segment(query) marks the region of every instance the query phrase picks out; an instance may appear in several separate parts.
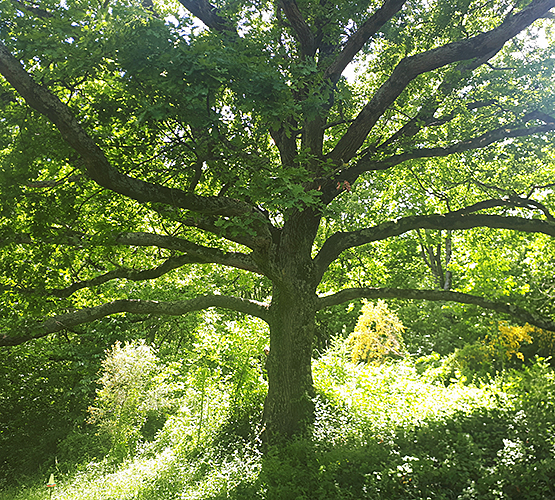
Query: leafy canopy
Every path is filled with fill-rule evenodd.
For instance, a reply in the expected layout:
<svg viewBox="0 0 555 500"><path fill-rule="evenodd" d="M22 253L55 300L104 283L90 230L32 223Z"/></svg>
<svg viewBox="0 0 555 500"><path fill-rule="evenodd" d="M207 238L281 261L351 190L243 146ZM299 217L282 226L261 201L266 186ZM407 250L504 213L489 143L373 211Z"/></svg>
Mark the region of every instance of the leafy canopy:
<svg viewBox="0 0 555 500"><path fill-rule="evenodd" d="M1 81L0 254L4 344L18 343L120 312L159 315L179 315L206 307L224 307L273 321L267 302L283 284L333 296L317 298L316 311L354 298L396 297L462 301L492 308L546 329L554 325L512 301L492 303L489 287L471 286L461 256L468 246L480 245L480 232L452 235L456 252L454 289L424 294L409 290L429 287L415 230L426 230L429 247L440 232L485 227L535 234L553 235L553 63L552 0L512 3L371 1L350 5L301 1L259 2L187 0L163 5L146 1L10 2L0 3ZM182 278L186 272L200 276L196 285ZM345 78L349 64L358 66L356 77Z"/></svg>

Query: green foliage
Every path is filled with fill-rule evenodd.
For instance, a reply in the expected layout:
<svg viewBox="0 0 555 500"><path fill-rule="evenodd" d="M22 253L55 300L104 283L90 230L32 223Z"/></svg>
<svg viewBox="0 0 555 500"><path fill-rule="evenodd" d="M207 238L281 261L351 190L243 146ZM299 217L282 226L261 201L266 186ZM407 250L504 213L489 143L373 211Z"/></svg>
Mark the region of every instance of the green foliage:
<svg viewBox="0 0 555 500"><path fill-rule="evenodd" d="M457 348L461 348L468 343L472 343L485 336L489 330L489 325L486 325L481 311L476 308L466 307L452 303L411 301L396 301L396 312L403 324L406 328L403 335L407 349L414 356L420 357L436 352L444 356L453 352Z"/></svg>
<svg viewBox="0 0 555 500"><path fill-rule="evenodd" d="M520 326L510 325L506 322L498 322L496 328L492 327L486 336L478 341L466 344L449 355L444 364L445 373L449 373L453 377L463 377L469 379L476 377L488 377L509 368L521 367L524 361L532 361L539 351L547 352L550 358L553 354L552 348L553 338L553 333L527 324Z"/></svg>
<svg viewBox="0 0 555 500"><path fill-rule="evenodd" d="M0 336L14 337L31 323L121 299L179 301L210 294L269 301L275 289L304 290L326 294L350 287L429 288L433 282L420 256L416 235L395 233L401 218L459 211L487 199L520 199L516 206L497 205L479 214L528 221L551 217L555 158L545 113L553 112L553 33L547 28L548 47L540 46L534 31L551 21L546 18L504 45L488 63L464 71L465 61L439 67L423 52L475 36L517 11L527 2L408 2L370 37L357 57L364 79L326 81L326 72L381 4L376 1L326 3L300 0L296 3L306 26L290 22L286 3L216 1L210 17L238 31L202 26L175 2L23 1L0 1L0 40L34 81L76 119L72 126L51 104L27 102L3 79L0 88ZM59 496L67 498L363 498L510 498L537 494L526 481L510 480L521 473L535 480L542 495L553 494L541 475L550 476L552 441L538 426L551 430L551 373L541 362L501 382L492 382L495 372L530 359L535 352L553 354L553 337L506 327L482 342L495 317L470 307L417 305L405 301L389 311L383 302L366 306L349 342L330 341L333 335L351 331L360 307L339 306L318 316L318 354L333 346L314 366L318 392L313 440L298 440L261 458L257 445L266 386L263 347L268 339L259 322L213 312L170 320L127 314L42 339L32 347L7 348L0 375L0 486L13 476L54 469L57 453L61 470L103 452L103 444L83 422L104 350L111 345L92 417L112 441L112 457L127 458L119 467L107 461L83 471ZM514 303L548 316L553 314L554 251L551 237L477 228L453 235L453 289ZM422 61L434 69L422 75L415 65L405 87L396 88L398 62ZM337 252L321 283L314 283L314 256L323 249L320 262ZM122 232L151 235L153 244L127 246L117 243ZM91 181L97 171L101 180L130 176L113 191ZM345 158L332 152L342 138L357 147ZM407 352L428 356L415 364L390 362ZM146 280L178 258L189 266ZM297 40L307 25L314 51ZM484 372L484 388L463 384ZM93 149L78 145L87 135L98 148L96 160ZM525 431L527 425L539 436L532 447ZM37 110L45 108L60 128L61 132ZM293 333L314 331L309 319ZM359 242L374 233L377 238L360 249ZM496 435L486 444L483 426ZM133 340L143 336L156 350ZM532 394L526 402L513 388ZM464 151L478 137L479 149ZM542 383L534 387L527 370ZM482 149L492 135L500 139ZM429 433L441 435L437 447Z"/></svg>
<svg viewBox="0 0 555 500"><path fill-rule="evenodd" d="M352 364L343 340L337 339L333 346L314 366L317 389L316 416L312 436L269 448L265 454L261 454L255 437L237 440L238 421L230 421L222 426L220 419L210 420L212 428L201 442L194 443L195 428L187 430L172 417L154 442L117 467L107 462L90 464L77 474L59 478L53 497L59 500L175 500L185 498L201 500L246 499L285 500L296 498L320 500L383 498L394 500L448 499L513 500L520 498L543 500L555 494L551 478L555 472L555 376L552 368L541 358L528 367L503 373L478 386L458 381L446 385L438 382L437 370L442 361L437 354L414 364L409 360L374 365ZM40 497L37 489L7 490L0 494L2 500L33 500ZM244 412L254 417L262 406L245 401ZM209 398L226 401L216 394L221 389L212 387ZM219 442L227 432L232 436L223 447ZM189 395L180 400L186 405Z"/></svg>
<svg viewBox="0 0 555 500"><path fill-rule="evenodd" d="M34 343L4 349L0 366L0 486L24 482L39 472L67 471L77 464L103 455L106 451L105 443L95 435L85 421L87 417L87 408L94 398L97 375L104 357L104 349L118 338L124 337L128 324L120 318L111 318L98 323L80 335L70 332L41 339Z"/></svg>

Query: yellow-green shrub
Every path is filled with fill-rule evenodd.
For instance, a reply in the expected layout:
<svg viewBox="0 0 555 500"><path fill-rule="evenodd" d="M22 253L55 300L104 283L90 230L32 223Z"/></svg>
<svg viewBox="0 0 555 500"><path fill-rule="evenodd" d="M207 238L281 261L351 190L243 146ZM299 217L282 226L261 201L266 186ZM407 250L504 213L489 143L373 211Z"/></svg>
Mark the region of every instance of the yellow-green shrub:
<svg viewBox="0 0 555 500"><path fill-rule="evenodd" d="M482 340L459 349L451 356L451 361L461 373L467 374L494 369L500 369L507 366L506 364L516 360L524 361L525 357L529 357L538 352L546 356L555 356L555 336L552 332L538 328L527 323L523 326L513 326L505 322L498 322L496 330L489 334ZM526 348L524 353L522 348Z"/></svg>
<svg viewBox="0 0 555 500"><path fill-rule="evenodd" d="M510 360L513 356L524 361L524 356L520 350L523 344L528 344L532 343L532 338L530 334L534 332L537 328L532 326L527 323L523 326L511 326L506 322L499 322L496 334L487 336L486 341L502 359L503 362L505 359Z"/></svg>
<svg viewBox="0 0 555 500"><path fill-rule="evenodd" d="M388 357L403 357L406 353L402 335L404 327L396 314L392 312L384 301L380 300L375 303L366 302L362 308L361 313L354 331L347 339L347 343L353 362L379 363Z"/></svg>

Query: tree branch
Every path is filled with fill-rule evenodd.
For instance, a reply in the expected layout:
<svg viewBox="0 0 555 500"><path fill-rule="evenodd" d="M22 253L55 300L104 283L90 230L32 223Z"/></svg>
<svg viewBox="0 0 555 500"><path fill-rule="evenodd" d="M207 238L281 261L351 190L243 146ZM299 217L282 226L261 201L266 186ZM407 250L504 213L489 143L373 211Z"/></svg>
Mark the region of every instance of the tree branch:
<svg viewBox="0 0 555 500"><path fill-rule="evenodd" d="M415 117L410 120L383 143L378 146L375 150L383 150L400 139L412 137L422 129L438 122L442 124L452 119L452 115L442 119L434 118L434 115L444 99L446 97L465 80L465 76L470 74L470 71L462 71L458 68L454 68L448 72L434 94L428 97ZM487 105L492 103L474 103L467 105L467 109L473 109Z"/></svg>
<svg viewBox="0 0 555 500"><path fill-rule="evenodd" d="M140 202L154 202L187 209L204 214L234 216L253 212L254 208L249 204L239 200L229 198L212 196L200 196L180 190L146 182L123 174L113 167L102 151L88 135L72 114L69 108L46 88L36 83L24 69L19 61L15 59L4 45L0 43L0 72L4 77L20 94L26 100L27 104L51 120L57 127L65 141L79 153L89 177L101 186Z"/></svg>
<svg viewBox="0 0 555 500"><path fill-rule="evenodd" d="M181 255L183 256L170 257L159 266L150 269L139 271L123 268L114 270L88 280L76 282L69 286L64 288L46 290L40 289L33 289L14 287L8 287L0 285L0 290L13 290L22 293L31 293L40 294L44 296L52 296L60 298L67 298L77 291L86 288L94 287L116 279L125 279L131 281L141 281L155 279L173 270L188 264L205 262L203 260L194 258L188 255Z"/></svg>
<svg viewBox="0 0 555 500"><path fill-rule="evenodd" d="M225 252L221 250L200 245L191 242L187 240L170 236L166 236L143 232L121 233L115 237L115 242L118 244L134 246L151 246L184 252L191 258L198 262L219 264L245 270L259 274L264 274L256 265L249 255L236 252Z"/></svg>
<svg viewBox="0 0 555 500"><path fill-rule="evenodd" d="M22 327L18 327L17 334L13 336L4 330L0 335L0 346L12 346L21 344L34 339L43 337L52 333L72 328L78 325L92 322L98 319L117 313L148 314L162 316L178 316L212 307L229 309L260 318L268 322L269 317L269 310L268 306L254 301L233 297L218 295L197 297L193 299L182 301L170 301L164 302L128 299L114 301L94 307L80 309L69 313L57 315L40 322L28 322Z"/></svg>
<svg viewBox="0 0 555 500"><path fill-rule="evenodd" d="M219 31L236 32L235 27L227 20L218 14L219 9L205 0L178 0L182 5L205 24L209 28L215 31Z"/></svg>
<svg viewBox="0 0 555 500"><path fill-rule="evenodd" d="M336 59L326 70L324 74L324 79L329 79L336 84L342 73L346 67L353 59L371 37L388 21L399 11L406 2L406 0L386 0L381 8L379 9L366 21L362 25L349 39Z"/></svg>
<svg viewBox="0 0 555 500"><path fill-rule="evenodd" d="M300 44L301 52L301 56L310 57L314 55L316 49L314 36L302 15L295 0L280 0L279 4L283 10L293 29Z"/></svg>
<svg viewBox="0 0 555 500"><path fill-rule="evenodd" d="M358 150L377 121L413 79L422 74L455 62L469 59L490 57L501 49L505 43L546 13L555 6L555 0L533 0L525 9L505 19L497 28L465 40L450 43L444 46L405 58L396 67L389 78L380 88L371 100L363 109L332 151L327 156L338 163L346 163L355 156Z"/></svg>
<svg viewBox="0 0 555 500"><path fill-rule="evenodd" d="M555 322L541 318L509 302L492 301L481 297L463 293L441 290L425 290L380 288L354 288L344 290L332 295L320 297L317 303L318 310L346 302L362 298L373 299L408 299L438 301L449 301L475 305L501 313L509 315L521 322L526 322L539 328L555 332Z"/></svg>
<svg viewBox="0 0 555 500"><path fill-rule="evenodd" d="M405 217L392 222L381 223L373 227L350 232L338 232L332 235L324 244L315 258L315 264L317 271L317 276L321 278L329 265L345 250L354 247L400 235L415 229L460 230L478 227L500 228L530 233L542 233L555 237L555 222L517 217L482 214L469 214L470 211L476 211L488 208L504 206L514 207L515 203L508 200L488 200L455 212L444 214L439 214Z"/></svg>
<svg viewBox="0 0 555 500"><path fill-rule="evenodd" d="M52 18L53 14L45 10L38 8L34 6L27 5L24 1L18 0L11 0L12 2L20 11L30 13L42 19Z"/></svg>
<svg viewBox="0 0 555 500"><path fill-rule="evenodd" d="M485 133L480 136L457 143L445 148L425 148L391 156L383 160L377 161L372 161L371 158L364 157L360 160L352 167L339 174L337 177L348 181L352 184L363 172L370 171L386 170L390 168L410 160L437 157L443 157L454 154L468 151L476 149L483 149L496 142L509 138L515 138L550 132L555 130L555 123L528 128L518 129L513 129L504 127L491 131Z"/></svg>
<svg viewBox="0 0 555 500"><path fill-rule="evenodd" d="M163 217L188 227L194 227L213 234L219 237L235 242L252 249L265 248L275 233L279 231L257 207L253 209L256 214L255 218L249 215L244 218L248 219L243 221L244 226L249 228L247 231L237 231L237 227L217 225L218 220L222 222L226 220L218 217L209 215L203 216L199 215L184 217L181 210L161 205L152 204L149 208L159 214ZM238 216L239 222L242 218ZM256 236L252 235L253 230Z"/></svg>

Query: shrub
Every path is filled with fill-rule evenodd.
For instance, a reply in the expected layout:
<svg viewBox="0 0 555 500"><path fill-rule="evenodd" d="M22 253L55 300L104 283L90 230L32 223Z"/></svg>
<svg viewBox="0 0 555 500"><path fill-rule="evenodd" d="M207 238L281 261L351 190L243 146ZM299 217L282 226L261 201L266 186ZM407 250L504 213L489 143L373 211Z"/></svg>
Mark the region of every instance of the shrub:
<svg viewBox="0 0 555 500"><path fill-rule="evenodd" d="M133 452L145 429L146 433L154 434L148 422L157 421L163 423L162 414L169 405L168 396L168 387L163 381L162 368L153 349L142 341L126 342L123 347L119 341L106 353L106 357L102 364L103 373L98 382L102 386L98 390L94 406L89 407L89 422L97 424L100 431L109 436L112 444L111 452L114 458L121 459Z"/></svg>
<svg viewBox="0 0 555 500"><path fill-rule="evenodd" d="M398 317L390 310L384 301L379 300L376 304L366 302L362 308L361 313L354 331L347 339L347 343L350 349L353 362L379 363L387 358L404 356L406 352L402 336L404 327Z"/></svg>
<svg viewBox="0 0 555 500"><path fill-rule="evenodd" d="M540 350L550 352L555 344L553 333L527 324L523 326L512 326L505 322L498 322L495 330L490 331L483 340L466 345L460 349L456 349L454 353L447 359L446 364L459 374L471 379L476 375L492 374L503 369L519 367L525 359L530 359L533 352Z"/></svg>

